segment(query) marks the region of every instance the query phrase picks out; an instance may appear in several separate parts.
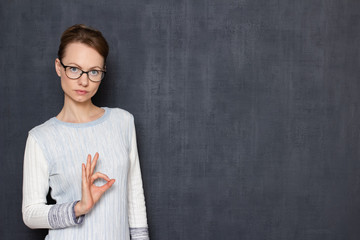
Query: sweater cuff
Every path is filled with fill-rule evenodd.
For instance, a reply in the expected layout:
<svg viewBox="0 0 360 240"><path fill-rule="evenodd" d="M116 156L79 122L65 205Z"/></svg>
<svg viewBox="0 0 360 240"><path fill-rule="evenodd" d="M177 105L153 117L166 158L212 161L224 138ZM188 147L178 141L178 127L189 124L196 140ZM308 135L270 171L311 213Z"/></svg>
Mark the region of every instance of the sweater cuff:
<svg viewBox="0 0 360 240"><path fill-rule="evenodd" d="M150 238L149 239L148 228L146 227L142 228L130 228L130 230L131 240L149 240Z"/></svg>
<svg viewBox="0 0 360 240"><path fill-rule="evenodd" d="M57 204L52 206L49 211L48 218L49 223L52 229L57 229L64 228L80 224L82 223L84 219L84 215L80 216L81 217L76 218L74 207L78 201L73 202L61 204Z"/></svg>

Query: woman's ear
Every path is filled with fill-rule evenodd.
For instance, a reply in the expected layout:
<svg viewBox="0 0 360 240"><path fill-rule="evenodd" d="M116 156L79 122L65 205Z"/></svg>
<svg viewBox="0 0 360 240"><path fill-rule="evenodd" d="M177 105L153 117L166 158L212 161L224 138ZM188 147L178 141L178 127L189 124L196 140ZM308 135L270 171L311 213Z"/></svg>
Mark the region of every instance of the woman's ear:
<svg viewBox="0 0 360 240"><path fill-rule="evenodd" d="M58 76L61 77L61 64L59 59L57 58L56 57L55 64L55 69Z"/></svg>

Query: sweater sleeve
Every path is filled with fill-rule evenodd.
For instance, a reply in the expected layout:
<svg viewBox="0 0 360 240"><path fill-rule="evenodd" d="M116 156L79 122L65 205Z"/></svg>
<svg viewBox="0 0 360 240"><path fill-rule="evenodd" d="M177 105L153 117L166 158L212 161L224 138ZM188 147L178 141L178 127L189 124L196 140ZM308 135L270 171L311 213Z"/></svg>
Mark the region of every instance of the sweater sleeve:
<svg viewBox="0 0 360 240"><path fill-rule="evenodd" d="M149 240L146 210L143 188L141 173L136 140L136 134L134 122L133 117L130 122L130 133L131 138L130 159L130 164L128 178L128 202L129 222L131 239L138 240Z"/></svg>
<svg viewBox="0 0 360 240"><path fill-rule="evenodd" d="M53 229L62 228L79 224L83 221L83 216L79 218L75 218L74 207L77 201L63 204L47 205L46 197L49 189L49 178L48 163L43 154L41 149L34 138L29 134L26 144L24 157L23 176L23 191L22 214L24 223L30 228L51 228Z"/></svg>

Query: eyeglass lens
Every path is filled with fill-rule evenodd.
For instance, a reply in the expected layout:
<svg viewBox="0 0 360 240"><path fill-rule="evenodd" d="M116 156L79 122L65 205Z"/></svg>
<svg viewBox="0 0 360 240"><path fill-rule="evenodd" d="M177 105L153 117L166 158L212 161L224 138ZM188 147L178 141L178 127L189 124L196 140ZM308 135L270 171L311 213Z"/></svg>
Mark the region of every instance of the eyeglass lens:
<svg viewBox="0 0 360 240"><path fill-rule="evenodd" d="M68 77L72 79L77 79L81 77L83 73L84 74L87 74L89 79L92 81L100 81L102 80L104 76L104 72L97 70L91 70L87 72L83 71L78 68L74 67L67 67L65 72L67 76Z"/></svg>

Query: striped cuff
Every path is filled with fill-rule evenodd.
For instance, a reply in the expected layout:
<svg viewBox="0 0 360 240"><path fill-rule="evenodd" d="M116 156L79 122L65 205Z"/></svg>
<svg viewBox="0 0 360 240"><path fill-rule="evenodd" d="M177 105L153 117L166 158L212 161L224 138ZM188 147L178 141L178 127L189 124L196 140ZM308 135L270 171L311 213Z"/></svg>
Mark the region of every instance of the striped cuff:
<svg viewBox="0 0 360 240"><path fill-rule="evenodd" d="M149 240L148 228L144 227L145 228L130 228L130 230L131 240Z"/></svg>
<svg viewBox="0 0 360 240"><path fill-rule="evenodd" d="M48 214L48 220L50 225L52 229L58 229L72 226L77 225L82 223L84 219L84 215L80 216L81 217L76 218L74 207L78 201L68 203L60 204L56 204L51 207Z"/></svg>

